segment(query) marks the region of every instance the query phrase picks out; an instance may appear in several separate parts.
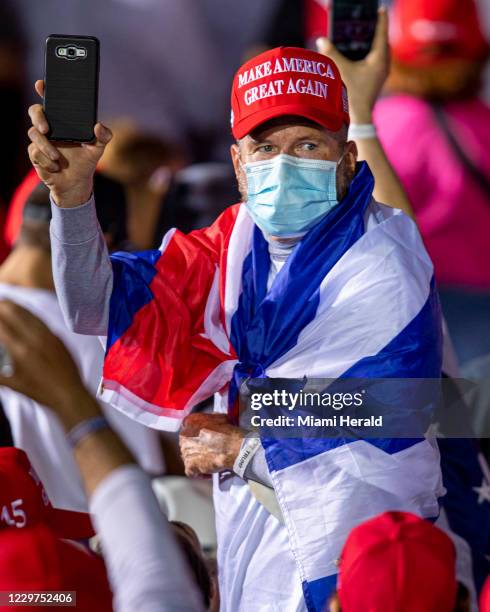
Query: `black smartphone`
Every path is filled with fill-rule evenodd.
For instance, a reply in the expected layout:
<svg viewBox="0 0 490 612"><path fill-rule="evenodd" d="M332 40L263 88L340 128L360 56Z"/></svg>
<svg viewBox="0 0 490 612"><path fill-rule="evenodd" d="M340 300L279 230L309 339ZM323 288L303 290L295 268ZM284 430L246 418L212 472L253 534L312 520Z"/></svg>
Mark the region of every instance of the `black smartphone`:
<svg viewBox="0 0 490 612"><path fill-rule="evenodd" d="M94 138L93 128L97 121L99 66L99 42L97 38L90 36L51 35L46 39L45 58L45 73L44 110L49 126L48 138L53 141L82 142L92 142Z"/></svg>
<svg viewBox="0 0 490 612"><path fill-rule="evenodd" d="M370 52L374 36L377 21L378 7L378 0L332 0L329 23L329 38L340 52L348 58L355 61L362 60Z"/></svg>

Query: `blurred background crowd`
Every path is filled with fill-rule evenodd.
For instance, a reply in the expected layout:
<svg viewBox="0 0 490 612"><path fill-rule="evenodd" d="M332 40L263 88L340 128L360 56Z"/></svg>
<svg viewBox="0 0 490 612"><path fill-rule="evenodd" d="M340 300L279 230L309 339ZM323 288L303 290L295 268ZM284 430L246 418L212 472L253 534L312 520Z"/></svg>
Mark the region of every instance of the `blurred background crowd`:
<svg viewBox="0 0 490 612"><path fill-rule="evenodd" d="M267 48L283 45L314 47L314 41L327 33L329 0L104 0L2 0L0 7L0 97L3 120L0 159L0 296L12 297L5 286L30 279L41 291L52 290L50 267L32 251L48 249L49 196L29 166L27 154L27 106L37 101L32 84L43 75L45 37L54 33L95 35L101 42L99 117L115 134L102 160L94 188L100 221L110 249L157 249L166 230L175 226L186 232L210 224L225 207L240 200L228 152L232 139L229 127L229 92L233 74L243 61ZM479 379L474 424L477 433L490 430L490 76L487 45L490 38L490 2L486 0L413 0L391 18L392 65L390 74L375 110L375 121L381 141L408 194L429 254L433 259L445 318L458 360L459 375ZM109 419L146 470L154 475L167 475L153 486L168 516L192 524L206 553L212 558L214 542L212 506L206 482L186 485L175 439L141 429L110 413ZM17 445L30 448L29 457L39 473L53 504L86 511L86 502L70 449L53 442L52 447L33 436ZM49 295L25 297L23 304L34 311L50 310L53 330L67 343L87 384L95 389L103 355L96 338L75 339L63 328L61 313ZM438 26L427 17L441 6L440 20L461 32L451 43L444 43L444 33L428 48L424 43ZM0 395L14 437L22 429L22 409L5 391ZM191 564L209 598L206 570L190 546ZM413 25L422 20L430 31L420 32ZM482 439L482 447L489 458L488 440Z"/></svg>

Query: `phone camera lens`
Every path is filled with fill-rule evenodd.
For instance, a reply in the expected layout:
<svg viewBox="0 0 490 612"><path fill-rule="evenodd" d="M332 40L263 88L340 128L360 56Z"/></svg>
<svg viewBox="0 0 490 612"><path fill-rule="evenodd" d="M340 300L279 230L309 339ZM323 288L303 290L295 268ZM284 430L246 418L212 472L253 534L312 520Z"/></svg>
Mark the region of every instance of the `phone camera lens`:
<svg viewBox="0 0 490 612"><path fill-rule="evenodd" d="M68 56L73 57L74 57L76 52L74 48L69 48L67 52Z"/></svg>

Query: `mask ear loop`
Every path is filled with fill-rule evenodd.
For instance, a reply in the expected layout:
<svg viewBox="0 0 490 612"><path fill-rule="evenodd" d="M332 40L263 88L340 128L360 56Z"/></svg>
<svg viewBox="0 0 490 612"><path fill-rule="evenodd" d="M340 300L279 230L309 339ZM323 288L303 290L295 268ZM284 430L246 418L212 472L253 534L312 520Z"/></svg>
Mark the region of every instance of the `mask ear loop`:
<svg viewBox="0 0 490 612"><path fill-rule="evenodd" d="M338 168L342 162L346 154L345 148L344 146L344 150L341 156L337 162L337 170Z"/></svg>

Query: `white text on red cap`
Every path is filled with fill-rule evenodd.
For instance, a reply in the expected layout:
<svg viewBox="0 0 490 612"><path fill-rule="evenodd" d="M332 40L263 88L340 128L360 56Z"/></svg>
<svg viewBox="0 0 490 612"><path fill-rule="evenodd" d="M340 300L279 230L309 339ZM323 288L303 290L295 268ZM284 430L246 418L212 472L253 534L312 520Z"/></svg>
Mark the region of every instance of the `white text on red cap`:
<svg viewBox="0 0 490 612"><path fill-rule="evenodd" d="M238 75L238 88L265 77L275 74L289 72L316 74L325 78L335 79L335 75L330 65L324 62L306 60L301 58L290 58L282 57L275 60L273 70L271 61L265 62L245 71ZM328 93L328 84L317 80L299 78L295 80L291 78L286 82L282 79L278 79L252 87L244 92L244 102L248 106L257 101L269 97L285 94L307 94L327 99Z"/></svg>

